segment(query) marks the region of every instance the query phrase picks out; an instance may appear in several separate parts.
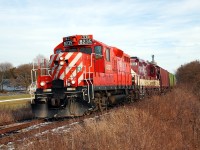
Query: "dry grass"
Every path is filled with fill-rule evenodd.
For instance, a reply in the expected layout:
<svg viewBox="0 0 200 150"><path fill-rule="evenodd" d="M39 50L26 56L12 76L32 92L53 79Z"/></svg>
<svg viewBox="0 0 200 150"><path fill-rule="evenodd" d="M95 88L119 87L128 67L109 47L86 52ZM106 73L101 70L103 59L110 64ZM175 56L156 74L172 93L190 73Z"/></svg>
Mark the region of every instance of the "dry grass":
<svg viewBox="0 0 200 150"><path fill-rule="evenodd" d="M125 106L117 110L113 110L111 114L107 115L95 120L87 120L82 124L77 124L70 128L69 132L64 132L60 134L51 133L47 134L42 138L38 138L33 142L28 140L24 142L24 146L17 146L16 149L70 149L74 150L78 149L89 150L87 149L102 150L106 149L113 150L119 150L124 149L129 150L136 149L145 149L149 150L162 149L200 149L200 103L197 98L189 91L184 88L178 88L163 96L155 96L150 99L141 101L133 104L132 106Z"/></svg>
<svg viewBox="0 0 200 150"><path fill-rule="evenodd" d="M30 105L30 101L24 100L20 100L22 101L15 101L1 102L0 105L0 125L2 125L10 122L14 122L27 119L33 118L33 115L31 111ZM13 92L9 93L8 92L8 95L5 94L0 96L0 100L14 99L21 98L29 98L30 96L30 94L21 94Z"/></svg>
<svg viewBox="0 0 200 150"><path fill-rule="evenodd" d="M33 115L31 111L30 104L31 103L26 102L20 103L22 102L19 102L15 103L11 103L9 106L6 102L6 104L1 104L0 107L0 125L2 125L9 122L16 122L22 120L33 118Z"/></svg>
<svg viewBox="0 0 200 150"><path fill-rule="evenodd" d="M6 95L2 96L1 94L0 99L1 100L6 100L11 99L24 98L30 98L30 94L17 94L15 95Z"/></svg>

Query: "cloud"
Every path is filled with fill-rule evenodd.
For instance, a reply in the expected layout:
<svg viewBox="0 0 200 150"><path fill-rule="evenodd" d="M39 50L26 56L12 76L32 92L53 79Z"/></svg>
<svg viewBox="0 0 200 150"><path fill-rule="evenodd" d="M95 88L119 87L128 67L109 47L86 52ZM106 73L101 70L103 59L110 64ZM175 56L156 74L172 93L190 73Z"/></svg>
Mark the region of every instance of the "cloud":
<svg viewBox="0 0 200 150"><path fill-rule="evenodd" d="M175 69L183 63L190 61L194 59L199 59L200 39L200 21L199 17L200 13L200 0L167 1L163 0L159 1L153 0L149 1L131 0L121 0L117 1L111 0L91 1L93 0L81 1L83 0L71 1L62 0L54 1L44 0L40 1L24 0L10 0L12 1L1 0L0 3L0 44L1 53L0 58L1 62L12 60L13 64L17 65L30 62L39 54L45 55L47 57L53 52L53 48L62 41L62 37L77 34L93 34L94 38L107 44L118 47L132 56L138 56L144 59L151 59L151 55L155 54L158 64L174 72Z"/></svg>

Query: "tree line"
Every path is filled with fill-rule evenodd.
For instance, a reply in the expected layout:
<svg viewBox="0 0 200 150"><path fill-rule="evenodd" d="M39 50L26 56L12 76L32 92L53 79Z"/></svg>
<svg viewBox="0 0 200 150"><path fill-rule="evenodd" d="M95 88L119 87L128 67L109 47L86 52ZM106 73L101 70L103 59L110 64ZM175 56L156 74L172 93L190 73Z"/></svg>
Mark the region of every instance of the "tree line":
<svg viewBox="0 0 200 150"><path fill-rule="evenodd" d="M180 66L177 70L176 73L177 84L180 85L184 85L188 87L198 96L200 97L200 61L198 60L196 60L191 62Z"/></svg>
<svg viewBox="0 0 200 150"><path fill-rule="evenodd" d="M14 67L12 63L8 62L2 62L4 63L0 63L0 91L3 91L3 86L8 84L14 87L25 87L27 89L31 83L31 73L32 67L33 69L32 63L23 64L18 66L19 67ZM48 59L43 56L43 55L40 54L36 56L33 61L37 63L40 60Z"/></svg>
<svg viewBox="0 0 200 150"><path fill-rule="evenodd" d="M25 87L27 89L28 87L31 83L31 74L32 64L23 64L17 67L13 67L13 65L9 62L3 62L5 63L0 63L0 89L2 92L4 85L9 84L14 87L20 87L18 86Z"/></svg>

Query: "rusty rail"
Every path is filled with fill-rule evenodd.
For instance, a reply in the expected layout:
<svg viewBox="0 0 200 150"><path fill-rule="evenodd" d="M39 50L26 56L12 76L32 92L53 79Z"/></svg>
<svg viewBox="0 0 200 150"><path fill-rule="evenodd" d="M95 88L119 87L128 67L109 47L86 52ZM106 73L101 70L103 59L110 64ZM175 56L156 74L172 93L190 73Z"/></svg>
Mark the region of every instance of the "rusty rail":
<svg viewBox="0 0 200 150"><path fill-rule="evenodd" d="M4 136L5 134L14 132L28 127L34 125L41 123L45 122L43 121L45 120L33 120L29 122L25 122L11 126L7 125L3 128L0 129L0 138Z"/></svg>

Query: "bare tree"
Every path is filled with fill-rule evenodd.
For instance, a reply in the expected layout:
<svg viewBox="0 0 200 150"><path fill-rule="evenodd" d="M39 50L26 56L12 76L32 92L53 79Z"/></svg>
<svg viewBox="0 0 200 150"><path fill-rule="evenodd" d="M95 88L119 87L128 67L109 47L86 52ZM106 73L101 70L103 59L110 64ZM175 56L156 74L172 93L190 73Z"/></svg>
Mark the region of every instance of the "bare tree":
<svg viewBox="0 0 200 150"><path fill-rule="evenodd" d="M39 54L32 60L36 63L39 63L43 61L43 60L47 60L48 59L44 56L40 54Z"/></svg>
<svg viewBox="0 0 200 150"><path fill-rule="evenodd" d="M32 64L25 64L18 66L15 70L15 74L16 78L15 82L18 86L22 86L26 88L26 90L31 83L31 74L30 72L32 68Z"/></svg>
<svg viewBox="0 0 200 150"><path fill-rule="evenodd" d="M189 63L183 65L177 69L176 76L178 84L184 83L187 84L194 84L198 81L200 80L200 61L196 60L197 61L193 61Z"/></svg>
<svg viewBox="0 0 200 150"><path fill-rule="evenodd" d="M47 68L48 67L49 59L48 59L44 56L40 54L38 55L33 59L34 65L35 68L39 68L37 67L42 68Z"/></svg>
<svg viewBox="0 0 200 150"><path fill-rule="evenodd" d="M194 93L200 97L200 61L198 60L194 61L193 61L184 65L183 65L177 69L176 76L178 85L179 84L184 84L190 87L190 89L192 89Z"/></svg>
<svg viewBox="0 0 200 150"><path fill-rule="evenodd" d="M3 63L0 63L0 90L3 90L3 86L5 82L5 79L10 75L7 75L11 72L9 72L12 67L13 69L13 65L11 63L7 62Z"/></svg>

